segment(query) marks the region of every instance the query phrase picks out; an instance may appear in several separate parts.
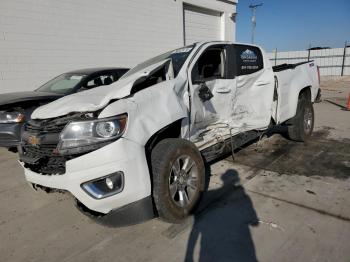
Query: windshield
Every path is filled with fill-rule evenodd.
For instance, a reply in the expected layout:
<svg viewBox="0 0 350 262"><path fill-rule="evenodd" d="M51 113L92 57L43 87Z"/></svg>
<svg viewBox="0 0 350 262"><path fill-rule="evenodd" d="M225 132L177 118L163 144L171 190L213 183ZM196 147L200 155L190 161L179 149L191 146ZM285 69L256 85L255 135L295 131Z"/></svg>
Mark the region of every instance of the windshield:
<svg viewBox="0 0 350 262"><path fill-rule="evenodd" d="M60 94L67 94L73 91L73 90L76 86L85 76L86 75L80 74L71 74L68 73L60 75L59 76L51 80L43 85L38 89L35 91L42 92L50 92Z"/></svg>
<svg viewBox="0 0 350 262"><path fill-rule="evenodd" d="M188 46L173 50L145 61L145 62L142 63L129 70L122 78L128 77L136 72L140 71L152 65L160 62L170 58L172 62L174 71L174 76L176 77L186 60L189 55L193 49L194 45L189 45L191 46Z"/></svg>

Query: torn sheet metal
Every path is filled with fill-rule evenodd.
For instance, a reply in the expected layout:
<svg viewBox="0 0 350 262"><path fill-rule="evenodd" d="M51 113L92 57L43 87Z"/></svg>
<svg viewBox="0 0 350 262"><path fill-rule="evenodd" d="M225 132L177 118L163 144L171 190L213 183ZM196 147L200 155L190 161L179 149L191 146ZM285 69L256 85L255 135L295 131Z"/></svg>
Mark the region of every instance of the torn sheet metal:
<svg viewBox="0 0 350 262"><path fill-rule="evenodd" d="M90 112L95 111L104 107L113 99L119 99L130 95L130 92L133 85L139 78L147 76L169 62L169 58L165 60L152 65L144 69L120 80L108 86L103 86L82 92L70 95L38 108L34 111L31 117L34 119L43 119L52 118L65 115L72 112Z"/></svg>
<svg viewBox="0 0 350 262"><path fill-rule="evenodd" d="M237 76L237 85L235 98L232 102L233 106L233 110L230 118L232 122L244 124L245 123L249 129L257 129L266 128L270 123L272 112L272 105L274 86L272 69L264 69L255 73L247 75Z"/></svg>
<svg viewBox="0 0 350 262"><path fill-rule="evenodd" d="M99 116L99 118L103 118L125 113L127 113L129 117L133 121L129 121L124 137L140 144L145 145L151 136L164 127L173 123L178 120L187 118L188 114L188 109L181 98L181 94L183 92L186 86L186 81L170 80L158 84L145 89L131 97L113 102L104 109ZM184 127L184 134L186 137L186 127ZM178 93L174 90L179 90L182 92ZM189 99L185 97L186 100Z"/></svg>
<svg viewBox="0 0 350 262"><path fill-rule="evenodd" d="M266 129L270 123L272 110L272 100L274 88L274 76L269 61L266 60L265 54L262 50L265 66L262 70L255 73L237 76L233 79L216 79L212 81L207 81L206 84L213 94L213 98L208 101L203 102L198 99L198 92L199 86L195 84L191 86L194 111L192 109L191 141L195 143L200 150L206 147L225 140L231 136L247 131L255 129L260 130ZM190 72L193 67L189 67Z"/></svg>
<svg viewBox="0 0 350 262"><path fill-rule="evenodd" d="M113 84L71 95L39 108L32 114L32 118L46 119L65 115L74 112L91 112L107 107L100 113L99 118L107 117L121 113L128 113L131 119L135 119L128 127L126 134L130 138L143 144L155 132L177 120L182 119L181 137L189 139L197 144L207 145L209 141L213 141L250 130L262 130L268 128L272 117L279 114L279 118L286 115L290 117L294 110L290 105L296 106L297 102L291 99L299 93L287 83L288 78L285 74L297 79L301 78L298 82L298 88L303 87L300 82L308 79L307 75L303 77L299 76L311 73L302 66L295 73L297 77L286 70L277 74L282 84L278 93L279 97L278 104L273 102L274 86L274 73L265 52L261 50L264 61L264 68L254 73L236 76L232 79L220 78L204 82L213 95L210 100L204 101L198 96L200 85L190 82L193 66L206 49L211 46L220 44L225 45L229 42L200 43L193 50L193 56L189 56L175 79L173 65L170 59L164 60L122 78ZM133 86L139 81L155 72L165 66L166 76L158 83L148 86L140 92L136 92L131 96ZM172 51L176 53L187 52L191 49L185 48ZM224 124L228 128L218 128L217 124ZM283 104L284 99L288 100L287 107ZM118 100L109 104L112 100ZM305 82L316 82L314 80Z"/></svg>

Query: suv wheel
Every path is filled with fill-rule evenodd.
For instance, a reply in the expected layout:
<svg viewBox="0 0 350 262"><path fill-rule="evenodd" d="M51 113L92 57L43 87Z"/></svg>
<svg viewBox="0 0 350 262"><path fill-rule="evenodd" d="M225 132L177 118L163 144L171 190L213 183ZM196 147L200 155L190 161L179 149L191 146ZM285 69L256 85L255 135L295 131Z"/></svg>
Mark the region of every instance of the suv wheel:
<svg viewBox="0 0 350 262"><path fill-rule="evenodd" d="M194 144L186 140L170 138L163 140L157 144L151 153L151 158L153 181L153 195L156 207L160 218L168 222L179 222L190 214L195 208L199 201L204 188L205 178L205 167L200 153Z"/></svg>

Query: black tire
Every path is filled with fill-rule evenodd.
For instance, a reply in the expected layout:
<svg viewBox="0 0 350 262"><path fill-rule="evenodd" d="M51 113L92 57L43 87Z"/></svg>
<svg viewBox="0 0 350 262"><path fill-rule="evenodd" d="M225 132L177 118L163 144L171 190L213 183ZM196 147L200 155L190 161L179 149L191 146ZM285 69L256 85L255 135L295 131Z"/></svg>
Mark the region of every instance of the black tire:
<svg viewBox="0 0 350 262"><path fill-rule="evenodd" d="M292 140L296 141L303 142L307 140L311 137L313 131L314 125L314 112L313 105L310 100L305 97L301 97L298 101L297 110L296 115L290 120L290 124L288 127L288 137Z"/></svg>
<svg viewBox="0 0 350 262"><path fill-rule="evenodd" d="M202 157L200 153L194 144L184 139L169 138L161 141L155 146L151 153L151 158L153 185L153 197L160 218L165 221L173 223L178 223L193 212L201 197L205 184L205 168ZM185 173L185 168L190 170ZM171 194L177 190L176 194ZM196 189L192 188L196 185ZM186 194L187 198L183 196ZM186 205L186 198L188 201ZM181 161L183 165L181 167Z"/></svg>

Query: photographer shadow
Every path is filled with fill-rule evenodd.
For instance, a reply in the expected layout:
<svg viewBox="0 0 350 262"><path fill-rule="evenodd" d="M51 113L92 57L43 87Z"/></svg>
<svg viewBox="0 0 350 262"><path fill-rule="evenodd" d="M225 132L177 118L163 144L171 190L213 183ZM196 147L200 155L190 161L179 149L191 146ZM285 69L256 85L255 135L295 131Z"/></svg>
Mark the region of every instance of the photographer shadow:
<svg viewBox="0 0 350 262"><path fill-rule="evenodd" d="M203 202L211 201L206 207L202 208L194 216L194 223L188 240L185 261L238 261L242 262L249 261L257 261L255 249L250 230L250 226L258 226L258 218L250 198L245 192L244 188L239 185L239 177L236 170L230 169L225 172L221 178L223 185L218 189L211 190L204 193ZM198 254L198 248L198 244L200 249Z"/></svg>

